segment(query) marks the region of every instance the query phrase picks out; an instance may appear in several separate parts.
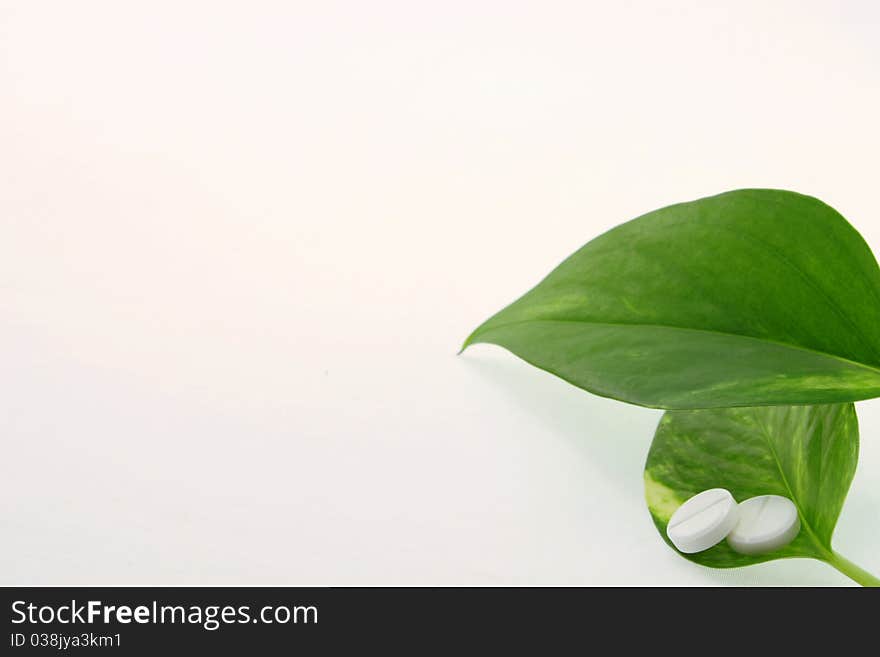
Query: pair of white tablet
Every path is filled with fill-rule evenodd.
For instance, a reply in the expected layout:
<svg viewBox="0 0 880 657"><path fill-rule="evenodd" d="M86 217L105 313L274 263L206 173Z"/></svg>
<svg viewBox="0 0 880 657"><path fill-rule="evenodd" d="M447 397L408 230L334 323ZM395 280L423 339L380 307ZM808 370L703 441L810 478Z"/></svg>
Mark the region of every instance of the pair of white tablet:
<svg viewBox="0 0 880 657"><path fill-rule="evenodd" d="M776 495L762 495L745 500L738 504L728 490L721 488L713 488L695 495L682 504L673 514L667 526L667 536L681 553L695 553L709 549L726 538L731 548L740 554L755 555L773 551L790 543L797 535L800 529L798 510L790 499Z"/></svg>

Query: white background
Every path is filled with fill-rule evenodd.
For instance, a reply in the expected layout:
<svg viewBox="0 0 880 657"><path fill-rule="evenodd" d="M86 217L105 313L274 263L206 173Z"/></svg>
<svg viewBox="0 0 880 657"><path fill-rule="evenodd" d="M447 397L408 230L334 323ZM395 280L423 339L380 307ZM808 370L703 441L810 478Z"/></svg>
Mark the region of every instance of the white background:
<svg viewBox="0 0 880 657"><path fill-rule="evenodd" d="M479 322L529 288L571 251L617 223L666 204L746 186L789 188L821 197L839 210L880 249L880 11L874 2L501 2L53 2L0 2L0 584L845 584L848 580L817 561L785 561L737 571L704 570L676 556L658 537L642 501L642 466L659 413L585 394L493 347L479 346L456 358L459 343ZM870 570L880 570L880 404L862 403L862 461L836 533L836 549Z"/></svg>

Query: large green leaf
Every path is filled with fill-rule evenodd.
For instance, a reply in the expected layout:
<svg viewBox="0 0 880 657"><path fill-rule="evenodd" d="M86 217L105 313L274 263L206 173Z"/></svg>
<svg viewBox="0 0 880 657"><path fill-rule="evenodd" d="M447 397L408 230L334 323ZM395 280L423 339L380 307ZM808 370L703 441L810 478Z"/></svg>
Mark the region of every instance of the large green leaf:
<svg viewBox="0 0 880 657"><path fill-rule="evenodd" d="M562 263L536 287L477 328L464 344L493 343L506 348L526 361L594 393L645 406L675 409L844 402L880 396L880 268L864 240L840 214L819 200L791 192L771 190L740 190L660 209L621 225L593 240Z"/></svg>
<svg viewBox="0 0 880 657"><path fill-rule="evenodd" d="M802 530L789 546L764 555L748 556L736 553L724 541L705 552L681 555L703 565L721 568L742 566L785 557L812 557L836 564L839 558L831 549L832 534L854 474L858 458L858 422L853 404L759 407L666 412L663 416L650 449L644 473L646 501L656 527L667 544L666 527L673 512L688 498L706 489L719 487L728 489L738 502L757 495L774 494L790 498L798 508Z"/></svg>

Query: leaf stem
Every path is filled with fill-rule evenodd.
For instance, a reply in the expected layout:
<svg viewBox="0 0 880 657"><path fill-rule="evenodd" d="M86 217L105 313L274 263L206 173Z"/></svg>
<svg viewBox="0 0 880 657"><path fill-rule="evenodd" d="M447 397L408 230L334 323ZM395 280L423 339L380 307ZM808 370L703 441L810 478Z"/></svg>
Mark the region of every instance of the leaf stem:
<svg viewBox="0 0 880 657"><path fill-rule="evenodd" d="M840 572L859 584L866 587L880 587L880 578L873 575L847 559L838 553L832 551L825 561Z"/></svg>

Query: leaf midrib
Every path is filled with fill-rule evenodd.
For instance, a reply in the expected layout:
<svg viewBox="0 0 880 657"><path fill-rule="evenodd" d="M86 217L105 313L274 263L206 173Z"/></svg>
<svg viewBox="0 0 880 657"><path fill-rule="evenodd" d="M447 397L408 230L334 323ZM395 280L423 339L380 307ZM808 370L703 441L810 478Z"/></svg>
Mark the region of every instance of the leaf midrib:
<svg viewBox="0 0 880 657"><path fill-rule="evenodd" d="M709 329L700 329L659 324L616 322L595 322L586 320L574 319L549 318L547 319L529 319L506 323L484 329L478 328L467 338L463 346L462 350L475 343L475 338L490 332L522 324L545 323L572 323L599 326L634 328L656 328L688 332L701 333L730 337L770 344L808 353L836 360L868 371L880 377L880 368L834 354L802 346L775 340Z"/></svg>
<svg viewBox="0 0 880 657"><path fill-rule="evenodd" d="M779 458L774 447L772 439L760 418L755 417L756 422L771 454L789 498L795 505L802 522L802 526L811 539L814 545L823 558L827 559L832 557L832 552L821 541L804 513L798 497L794 492L788 481Z"/></svg>

